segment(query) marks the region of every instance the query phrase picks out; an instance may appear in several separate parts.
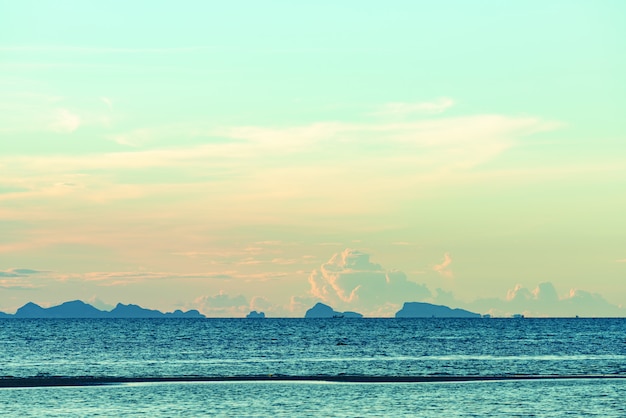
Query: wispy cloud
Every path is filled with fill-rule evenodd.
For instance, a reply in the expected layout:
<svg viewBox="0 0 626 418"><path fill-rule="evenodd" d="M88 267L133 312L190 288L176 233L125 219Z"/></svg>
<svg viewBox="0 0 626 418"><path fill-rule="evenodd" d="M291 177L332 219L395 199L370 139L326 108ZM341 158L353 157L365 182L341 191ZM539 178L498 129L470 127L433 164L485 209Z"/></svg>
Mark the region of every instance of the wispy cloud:
<svg viewBox="0 0 626 418"><path fill-rule="evenodd" d="M113 102L110 98L106 97L100 97L100 99L111 111L113 108Z"/></svg>
<svg viewBox="0 0 626 418"><path fill-rule="evenodd" d="M291 254L270 253L270 243L251 246L264 248L262 257L251 251L226 257L214 254L215 248L207 248L184 239L173 243L163 237L184 227L193 237L195 225L221 230L248 225L284 224L286 220L313 228L323 225L371 227L370 215L390 214L409 199L413 200L443 185L468 183L482 171L474 169L520 143L524 135L555 127L541 118L477 115L471 117L438 119L407 123L326 123L283 128L272 127L212 129L192 125L170 126L165 132L186 135L200 132L206 140L194 145L155 149L145 148L106 153L0 156L1 171L0 186L18 188L23 191L0 194L0 213L8 220L35 222L31 236L0 245L0 252L9 252L69 244L117 248L122 241L130 253L147 250L182 254L209 265L244 262L286 265L296 258ZM99 223L92 222L96 208L104 215ZM346 245L335 241L337 237L328 237L329 245ZM144 227L151 219L159 228ZM225 135L214 141L218 131ZM151 128L148 137L159 129Z"/></svg>
<svg viewBox="0 0 626 418"><path fill-rule="evenodd" d="M135 54L139 53L154 54L169 54L192 53L214 50L216 48L199 46L174 47L170 48L130 48L108 47L84 46L50 45L5 45L0 47L0 52L23 52L46 53L68 53L91 54Z"/></svg>
<svg viewBox="0 0 626 418"><path fill-rule="evenodd" d="M455 102L452 98L442 97L430 102L409 103L403 102L397 102L387 103L374 113L376 115L388 117L405 117L413 115L433 115L442 113L453 106Z"/></svg>
<svg viewBox="0 0 626 418"><path fill-rule="evenodd" d="M61 280L83 280L89 282L97 282L103 285L123 285L140 282L159 280L177 280L181 279L190 280L208 280L213 279L226 280L232 278L235 272L218 272L196 273L155 272L129 271L131 272L92 272L81 274L76 274L60 276Z"/></svg>
<svg viewBox="0 0 626 418"><path fill-rule="evenodd" d="M29 283L23 283L15 280L7 279L0 279L0 289L15 290L31 290L36 289L42 287L37 285Z"/></svg>
<svg viewBox="0 0 626 418"><path fill-rule="evenodd" d="M131 131L117 134L107 135L105 137L121 145L132 147L140 147L145 145L156 138L163 135L163 134L150 129L138 129Z"/></svg>
<svg viewBox="0 0 626 418"><path fill-rule="evenodd" d="M42 287L43 286L30 278L37 278L50 272L24 268L14 268L8 270L0 271L0 288L4 289L19 290L30 290Z"/></svg>
<svg viewBox="0 0 626 418"><path fill-rule="evenodd" d="M516 144L512 139L532 133L556 128L555 124L536 118L516 118L494 115L481 115L469 117L399 124L359 124L327 123L288 128L246 127L205 130L205 138L226 137L230 140L185 147L77 156L13 157L11 161L3 161L0 156L0 163L9 164L13 161L18 162L22 167L34 169L38 166L65 172L70 170L163 167L185 167L194 162L203 166L210 162L212 167L237 164L238 169L249 165L249 161L261 163L266 156L285 157L297 154L304 156L312 152L336 158L338 149L342 149L342 154L352 151L357 144L363 154L353 163L366 162L375 157L377 161L410 162L414 168L431 168L437 165L449 165L468 168L493 157ZM190 125L153 128L137 129L110 135L110 139L128 145L137 146L164 135L197 135L199 129ZM77 129L81 122L79 116L66 109L59 109L55 127L68 132ZM386 144L385 153L369 154L366 145L374 146Z"/></svg>
<svg viewBox="0 0 626 418"><path fill-rule="evenodd" d="M81 118L76 114L66 109L61 108L56 110L53 116L53 120L50 125L50 128L54 131L60 133L69 133L73 132L78 129L81 123Z"/></svg>

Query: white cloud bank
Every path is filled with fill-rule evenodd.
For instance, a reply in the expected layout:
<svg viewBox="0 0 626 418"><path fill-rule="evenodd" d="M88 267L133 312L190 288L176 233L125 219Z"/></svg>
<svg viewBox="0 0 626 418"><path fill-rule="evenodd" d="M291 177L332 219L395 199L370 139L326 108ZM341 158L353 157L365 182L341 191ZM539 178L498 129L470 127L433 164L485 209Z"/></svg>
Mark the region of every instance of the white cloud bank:
<svg viewBox="0 0 626 418"><path fill-rule="evenodd" d="M247 291L243 289L230 294L223 291L198 297L191 303L183 305L184 309L197 309L209 317L243 317L253 310L265 312L268 317L300 317L317 302L321 301L340 311L357 311L369 317L393 317L405 302L427 302L465 309L482 314L488 313L497 317L508 317L518 312L530 317L626 317L626 308L609 303L602 295L581 289L571 289L566 292L559 292L551 282L543 282L533 288L516 285L500 297L481 298L473 301L463 301L456 298L452 291L436 289L433 293L424 285L409 280L403 272L396 270L388 270L379 264L371 262L369 254L353 249L346 249L334 255L308 276L308 292L292 293L288 300L277 300L277 288L268 284L266 292L260 288ZM197 274L176 274L164 272L97 272L77 274L64 274L24 268L0 270L0 290L25 291L18 301L10 301L13 305L0 310L8 312L30 299L45 306L82 296L70 292L81 282L83 290L92 292L92 298L86 301L102 303L98 298L116 301L119 290L104 290L121 286L131 288L136 285L162 287L181 279L200 288L206 283L218 285L215 281L207 282L208 279L227 280L239 277L257 281L269 273L250 276L233 272L229 274L212 272ZM147 304L137 294L126 303ZM452 262L444 257L444 270ZM430 274L435 276L439 271L434 269ZM276 282L276 286L282 286L282 282Z"/></svg>
<svg viewBox="0 0 626 418"><path fill-rule="evenodd" d="M560 296L552 283L544 282L536 286L532 291L520 285L508 291L506 300L479 300L473 303L477 306L489 307L488 311L500 316L507 316L513 313L523 313L528 316L572 317L577 315L598 317L607 316L624 316L626 313L621 307L611 304L599 294L577 289L571 289L566 295Z"/></svg>
<svg viewBox="0 0 626 418"><path fill-rule="evenodd" d="M623 307L611 304L599 294L573 288L566 294L560 296L551 282L541 283L532 290L519 285L508 291L504 298L483 298L470 302L457 300L452 293L438 289L433 293L424 285L408 280L406 275L401 271L384 269L381 265L371 262L368 254L352 249L347 249L342 252L334 254L329 261L312 271L308 279L310 287L308 298L294 297L291 302L293 313L297 315L298 311L309 308L316 301L320 300L340 311L350 310L362 313L366 316L394 316L404 302L429 302L467 309L482 314L488 313L504 318L519 312L532 317L573 317L577 315L587 317L606 317L626 316L626 312ZM453 261L449 254L445 254L443 262L434 266L433 270L445 277L451 277L450 265Z"/></svg>
<svg viewBox="0 0 626 418"><path fill-rule="evenodd" d="M250 300L241 294L234 296L229 295L222 291L217 294L212 296L202 296L198 298L187 308L192 309L197 309L208 317L243 317L252 311L260 311L268 313L272 313L276 312L276 308L265 298L261 296L253 296ZM279 314L278 316L285 316Z"/></svg>
<svg viewBox="0 0 626 418"><path fill-rule="evenodd" d="M403 272L395 270L386 270L378 264L370 262L368 254L352 249L347 249L342 252L336 254L318 269L314 270L309 277L310 294L339 310L355 310L368 315L378 315L382 316L393 315L405 301L423 300L431 295L429 290L423 285L408 280Z"/></svg>
<svg viewBox="0 0 626 418"><path fill-rule="evenodd" d="M209 317L243 317L249 310L249 304L247 300L243 295L231 296L221 291L217 294L212 296L202 296L196 299L193 303L193 307Z"/></svg>

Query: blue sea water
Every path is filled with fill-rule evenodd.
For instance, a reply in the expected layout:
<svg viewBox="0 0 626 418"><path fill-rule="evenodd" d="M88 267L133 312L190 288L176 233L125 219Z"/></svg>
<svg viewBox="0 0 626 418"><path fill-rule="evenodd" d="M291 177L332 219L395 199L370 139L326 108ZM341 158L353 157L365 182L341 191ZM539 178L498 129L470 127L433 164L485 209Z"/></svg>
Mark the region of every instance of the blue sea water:
<svg viewBox="0 0 626 418"><path fill-rule="evenodd" d="M239 378L243 381L131 383L69 387L0 388L0 416L397 416L625 416L626 373L626 319L336 319L94 319L0 320L0 378L81 378L134 378L185 377ZM538 374L548 379L534 380L396 383L392 382L404 376L447 377L513 376ZM326 382L325 376L388 377L388 383ZM560 376L591 376L586 379L551 379ZM253 381L254 376L273 376L272 381ZM303 381L281 381L281 377L301 376ZM592 377L600 375L616 377L611 379Z"/></svg>

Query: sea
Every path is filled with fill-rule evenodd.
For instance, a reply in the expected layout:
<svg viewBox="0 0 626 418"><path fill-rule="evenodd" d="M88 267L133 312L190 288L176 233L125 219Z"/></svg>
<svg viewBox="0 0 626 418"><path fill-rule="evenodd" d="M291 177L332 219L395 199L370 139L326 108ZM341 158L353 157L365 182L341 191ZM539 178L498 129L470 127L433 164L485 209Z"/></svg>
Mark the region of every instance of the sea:
<svg viewBox="0 0 626 418"><path fill-rule="evenodd" d="M302 417L414 417L550 417L571 416L626 417L626 319L620 318L551 318L402 319L388 318L276 319L4 319L0 320L0 417L93 417L147 416Z"/></svg>

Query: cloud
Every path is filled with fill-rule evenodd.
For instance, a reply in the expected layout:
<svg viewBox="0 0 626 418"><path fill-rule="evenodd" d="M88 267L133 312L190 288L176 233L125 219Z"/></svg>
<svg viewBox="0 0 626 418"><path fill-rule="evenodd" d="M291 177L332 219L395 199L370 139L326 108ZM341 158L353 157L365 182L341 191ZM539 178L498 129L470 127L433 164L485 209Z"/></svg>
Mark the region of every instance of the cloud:
<svg viewBox="0 0 626 418"><path fill-rule="evenodd" d="M267 299L261 296L255 296L251 298L249 306L250 310L263 311L268 311L272 310L273 306L271 302Z"/></svg>
<svg viewBox="0 0 626 418"><path fill-rule="evenodd" d="M425 114L430 115L443 113L444 111L453 106L455 102L452 98L442 97L430 102L410 103L400 102L396 102L385 104L379 111L375 112L376 115L398 117L405 117L417 114Z"/></svg>
<svg viewBox="0 0 626 418"><path fill-rule="evenodd" d="M509 301L516 301L520 300L527 301L532 299L532 293L521 285L517 284L514 288L507 291L506 300Z"/></svg>
<svg viewBox="0 0 626 418"><path fill-rule="evenodd" d="M14 46L4 46L0 47L0 52L12 52L57 53L61 52L66 53L99 54L135 54L140 53L159 54L182 53L193 53L212 50L216 48L203 47L201 46L178 47L168 48L125 48L103 47L89 47L61 45L31 45L29 46L18 45Z"/></svg>
<svg viewBox="0 0 626 418"><path fill-rule="evenodd" d="M107 138L135 149L123 152L82 155L11 156L0 160L6 174L1 181L8 186L19 186L29 189L28 193L12 194L3 198L13 200L49 197L50 179L80 173L85 187L76 197L82 200L133 199L154 195L173 194L222 196L221 207L248 206L252 200L258 209L254 214L263 215L265 207L259 207L260 197L271 206L272 216L277 216L274 202L304 198L334 200L340 204L332 205L334 215L339 207L347 213L378 210L389 201L387 197L406 195L418 187L470 181L466 171L495 158L515 145L518 137L535 132L554 128L555 124L536 118L493 115L475 115L466 117L448 118L407 123L323 123L283 128L259 127L239 127L220 129L207 129L201 135L202 126L182 125L136 129L108 134ZM172 137L191 137L195 135L208 140L200 145L184 146L159 149L136 149ZM67 110L62 110L54 128L69 133L84 122ZM147 175L154 169L168 170L168 183L162 184L162 176ZM146 179L157 179L139 184L132 182L143 172ZM319 163L321 157L327 162L322 168ZM369 197L376 193L380 197L374 201ZM267 165L268 155L275 163ZM373 163L379 169L371 170ZM309 206L299 208L306 211Z"/></svg>
<svg viewBox="0 0 626 418"><path fill-rule="evenodd" d="M9 290L30 290L42 287L31 283L19 283L14 280L0 279L0 288Z"/></svg>
<svg viewBox="0 0 626 418"><path fill-rule="evenodd" d="M29 279L33 276L41 275L43 273L47 273L49 272L32 269L22 268L16 268L0 271L0 288L16 290L29 290L37 288L41 286L34 283Z"/></svg>
<svg viewBox="0 0 626 418"><path fill-rule="evenodd" d="M558 301L559 298L556 290L552 284L553 283L545 282L539 284L532 292L533 297L537 300L546 303L552 303Z"/></svg>
<svg viewBox="0 0 626 418"><path fill-rule="evenodd" d="M459 302L454 297L453 292L444 290L440 288L437 288L434 295L433 300L432 298L433 303L444 305L451 307L455 307L459 306Z"/></svg>
<svg viewBox="0 0 626 418"><path fill-rule="evenodd" d="M468 309L483 313L490 313L496 316L509 316L515 313L522 313L528 316L543 317L547 316L554 317L572 317L577 315L582 316L600 317L605 316L611 317L618 316L624 316L626 312L620 307L610 303L599 294L572 288L567 295L560 296L552 283L544 282L537 285L534 289L530 290L519 284L512 289L508 290L504 300L492 298L486 299L479 299L466 305Z"/></svg>
<svg viewBox="0 0 626 418"><path fill-rule="evenodd" d="M444 254L444 259L442 263L433 266L433 270L440 274L441 275L447 278L451 278L453 277L453 273L449 268L450 264L452 263L452 259L448 252Z"/></svg>
<svg viewBox="0 0 626 418"><path fill-rule="evenodd" d="M313 306L319 299L315 297L305 296L291 296L287 310L292 314L304 315L305 311Z"/></svg>
<svg viewBox="0 0 626 418"><path fill-rule="evenodd" d="M264 241L258 241L254 243L258 245L271 246L277 246L283 244L283 241L277 240L268 240Z"/></svg>
<svg viewBox="0 0 626 418"><path fill-rule="evenodd" d="M217 294L212 296L202 296L194 300L193 306L208 317L241 317L246 315L251 310L250 305L247 300L243 295L231 296L221 291ZM263 303L262 301L258 300L257 303Z"/></svg>
<svg viewBox="0 0 626 418"><path fill-rule="evenodd" d="M101 310L108 311L112 311L115 307L114 305L108 304L98 298L95 295L90 298L84 300L84 303L85 302Z"/></svg>
<svg viewBox="0 0 626 418"><path fill-rule="evenodd" d="M530 302L532 303L549 304L558 302L559 298L553 284L549 282L543 282L536 286L536 288L532 291L518 284L515 288L508 291L507 294L506 300L515 303L526 303Z"/></svg>
<svg viewBox="0 0 626 418"><path fill-rule="evenodd" d="M333 308L341 310L356 310L365 314L378 310L382 307L398 307L405 301L423 300L431 295L430 291L423 285L409 281L403 272L395 270L386 270L381 265L370 262L368 254L352 249L348 249L334 255L318 269L314 270L309 276L310 292L312 296L330 304Z"/></svg>
<svg viewBox="0 0 626 418"><path fill-rule="evenodd" d="M120 271L118 272L91 272L80 274L65 275L65 279L71 279L91 282L95 282L102 286L123 285L134 283L159 280L196 280L201 281L214 279L223 280L233 279L235 272L214 272L192 273L159 272L145 271Z"/></svg>
<svg viewBox="0 0 626 418"><path fill-rule="evenodd" d="M54 113L52 122L49 127L54 131L60 133L69 133L73 132L78 129L81 123L80 117L66 109L60 108L62 109L57 109Z"/></svg>
<svg viewBox="0 0 626 418"><path fill-rule="evenodd" d="M107 106L109 110L112 110L113 106L113 102L110 98L106 97L100 97L100 100Z"/></svg>
<svg viewBox="0 0 626 418"><path fill-rule="evenodd" d="M48 273L45 271L32 269L22 268L16 268L0 271L0 277L25 277L39 274L44 273Z"/></svg>
<svg viewBox="0 0 626 418"><path fill-rule="evenodd" d="M165 134L157 130L147 129L136 129L134 130L118 134L108 135L107 134L106 138L115 142L121 145L132 147L136 148L144 146L157 138L161 137Z"/></svg>
<svg viewBox="0 0 626 418"><path fill-rule="evenodd" d="M272 265L273 264L280 265L291 265L300 263L300 260L298 259L291 259L279 258L275 258L271 260Z"/></svg>

